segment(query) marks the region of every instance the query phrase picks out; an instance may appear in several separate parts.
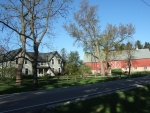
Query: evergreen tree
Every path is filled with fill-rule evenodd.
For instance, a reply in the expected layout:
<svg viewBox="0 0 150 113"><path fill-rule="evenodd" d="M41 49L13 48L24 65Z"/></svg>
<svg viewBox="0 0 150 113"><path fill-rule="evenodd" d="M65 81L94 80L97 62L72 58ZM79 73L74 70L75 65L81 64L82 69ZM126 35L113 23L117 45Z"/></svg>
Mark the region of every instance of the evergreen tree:
<svg viewBox="0 0 150 113"><path fill-rule="evenodd" d="M146 48L150 49L150 43L149 42L145 42L144 46L145 50Z"/></svg>
<svg viewBox="0 0 150 113"><path fill-rule="evenodd" d="M135 44L138 49L142 49L143 47L143 45L142 45L140 40L137 40Z"/></svg>

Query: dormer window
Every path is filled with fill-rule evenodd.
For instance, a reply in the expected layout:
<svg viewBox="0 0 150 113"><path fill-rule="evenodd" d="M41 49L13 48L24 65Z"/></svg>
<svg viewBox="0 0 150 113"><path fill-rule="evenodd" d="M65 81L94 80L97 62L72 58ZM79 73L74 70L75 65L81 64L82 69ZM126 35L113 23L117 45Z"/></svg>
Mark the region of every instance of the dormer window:
<svg viewBox="0 0 150 113"><path fill-rule="evenodd" d="M18 58L16 58L16 64L18 64Z"/></svg>
<svg viewBox="0 0 150 113"><path fill-rule="evenodd" d="M52 59L52 64L54 64L54 59Z"/></svg>
<svg viewBox="0 0 150 113"><path fill-rule="evenodd" d="M58 64L62 63L61 62L60 58L59 60L58 58Z"/></svg>
<svg viewBox="0 0 150 113"><path fill-rule="evenodd" d="M25 64L27 64L27 58L25 58Z"/></svg>
<svg viewBox="0 0 150 113"><path fill-rule="evenodd" d="M25 74L28 75L28 68L25 69Z"/></svg>

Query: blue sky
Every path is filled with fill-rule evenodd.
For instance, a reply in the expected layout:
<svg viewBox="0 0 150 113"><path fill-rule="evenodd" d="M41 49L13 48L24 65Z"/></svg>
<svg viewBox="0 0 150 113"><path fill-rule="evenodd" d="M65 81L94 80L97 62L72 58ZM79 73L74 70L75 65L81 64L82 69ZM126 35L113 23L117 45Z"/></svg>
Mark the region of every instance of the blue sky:
<svg viewBox="0 0 150 113"><path fill-rule="evenodd" d="M133 36L132 42L139 40L144 44L144 42L150 42L149 37L150 39L150 7L140 0L89 0L90 5L98 5L99 7L98 14L99 12L100 21L101 31L105 28L108 23L119 25L120 23L125 24L132 23L135 27L136 31L134 35ZM67 33L62 27L62 23L65 21L61 19L59 19L55 30L56 30L57 34L56 35L57 38L53 40L53 49L56 50L60 51L63 48L65 48L69 54L70 51L78 51L80 55L80 58L83 59L84 52L82 47L74 46L73 44L75 40L67 34ZM81 0L75 0L74 5L76 10L78 10L78 7ZM146 2L149 4L150 4L150 0L143 0ZM69 16L70 20L73 16L73 14L70 14Z"/></svg>
<svg viewBox="0 0 150 113"><path fill-rule="evenodd" d="M136 40L140 40L144 45L144 42L150 42L149 37L150 39L150 6L146 5L142 0L89 0L89 4L92 5L98 5L99 7L98 13L100 18L100 21L101 31L103 31L108 23L115 25L119 25L120 23L125 24L132 23L135 27L136 31L134 35L133 36L133 40L131 41L135 42ZM83 59L84 52L82 47L74 46L73 44L75 40L71 37L68 34L64 29L62 26L65 21L66 23L66 20L62 18L61 18L57 20L57 23L54 23L55 30L54 28L55 37L51 39L51 41L46 37L44 37L43 43L47 42L48 43L51 45L51 48L43 47L41 46L39 50L41 52L48 52L56 50L59 52L62 48L65 48L69 54L70 51L78 51L81 59ZM71 7L75 7L74 11L78 10L79 8L79 3L82 1L80 0L74 0L74 2ZM73 19L73 13L70 13L68 16L67 21ZM150 0L143 0L147 3L150 4Z"/></svg>

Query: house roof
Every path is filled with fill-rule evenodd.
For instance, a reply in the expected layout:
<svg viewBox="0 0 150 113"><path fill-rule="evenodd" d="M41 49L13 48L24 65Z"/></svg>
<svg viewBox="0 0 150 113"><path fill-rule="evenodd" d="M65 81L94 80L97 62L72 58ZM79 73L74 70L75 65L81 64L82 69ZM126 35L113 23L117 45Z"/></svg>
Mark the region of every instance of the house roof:
<svg viewBox="0 0 150 113"><path fill-rule="evenodd" d="M115 55L111 55L109 59L112 60L126 60L126 59L130 57L128 57L130 54L132 60L133 59L143 59L150 58L150 50L148 49L139 49L137 50L133 50L129 52L128 50L125 50ZM84 54L84 60L82 61L87 62L98 62L98 59L93 56L90 54ZM114 50L113 53L115 52ZM104 55L103 56L104 58Z"/></svg>
<svg viewBox="0 0 150 113"><path fill-rule="evenodd" d="M14 60L16 56L20 53L22 49L20 48L15 50L10 51L5 54L0 55L0 62L9 61L10 61Z"/></svg>
<svg viewBox="0 0 150 113"><path fill-rule="evenodd" d="M15 60L15 57L20 53L22 49L20 48L15 50L10 51L5 54L1 54L0 57L0 62L11 61ZM58 53L57 51L53 51L55 52L43 53L39 53L38 57L38 61L41 62L49 61L55 56L59 57L60 59L61 57ZM34 53L35 52L26 52L26 56L27 55L32 59L33 59Z"/></svg>
<svg viewBox="0 0 150 113"><path fill-rule="evenodd" d="M50 61L56 53L57 54L58 54L57 51L53 51L55 52L43 53L39 53L38 56L38 60L39 62ZM29 54L29 57L33 58L34 54L34 52L27 52L26 52L28 56Z"/></svg>

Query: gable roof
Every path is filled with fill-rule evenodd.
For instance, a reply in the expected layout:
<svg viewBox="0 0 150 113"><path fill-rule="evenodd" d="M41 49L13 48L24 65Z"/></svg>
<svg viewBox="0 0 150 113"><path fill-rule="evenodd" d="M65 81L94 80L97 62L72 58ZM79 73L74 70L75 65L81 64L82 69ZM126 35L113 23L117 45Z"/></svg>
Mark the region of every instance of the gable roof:
<svg viewBox="0 0 150 113"><path fill-rule="evenodd" d="M22 49L20 48L15 50L10 51L5 54L1 54L0 57L0 62L11 61L15 60L15 57L20 53ZM56 56L62 59L63 60L59 53L56 51L52 52L46 53L39 53L38 56L38 61L40 62L44 62L49 61L55 56ZM32 59L33 59L34 53L35 52L26 52L26 56L27 55Z"/></svg>
<svg viewBox="0 0 150 113"><path fill-rule="evenodd" d="M150 58L150 50L148 49L139 49L137 50L132 50L131 57L132 55L132 59L145 59ZM129 51L125 50L121 52L120 53L120 54L113 56L112 55L110 59L113 60L126 60L128 57L128 52ZM84 54L84 57L83 62L98 62L99 60L90 54Z"/></svg>
<svg viewBox="0 0 150 113"><path fill-rule="evenodd" d="M14 60L16 56L20 53L22 49L21 48L14 50L10 51L5 54L0 55L0 62L10 61Z"/></svg>
<svg viewBox="0 0 150 113"><path fill-rule="evenodd" d="M124 50L122 53L117 56L112 58L112 60L124 60L128 58L128 54L129 55L133 58L130 59L145 59L150 58L150 53L149 49L140 49L136 50L132 50L131 52L128 52L128 50Z"/></svg>
<svg viewBox="0 0 150 113"><path fill-rule="evenodd" d="M39 53L38 56L38 60L39 62L43 62L50 61L57 53L57 55L60 59L61 57L58 53L57 51L53 51L55 52L43 53ZM29 57L33 59L34 55L34 52L26 52Z"/></svg>

